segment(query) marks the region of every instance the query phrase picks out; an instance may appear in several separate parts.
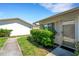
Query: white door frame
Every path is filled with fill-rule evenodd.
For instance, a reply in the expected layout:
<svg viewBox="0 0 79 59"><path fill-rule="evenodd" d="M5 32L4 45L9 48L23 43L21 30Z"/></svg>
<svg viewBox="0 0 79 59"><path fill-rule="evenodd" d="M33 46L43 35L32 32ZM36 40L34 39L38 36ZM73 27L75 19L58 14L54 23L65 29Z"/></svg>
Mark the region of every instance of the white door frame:
<svg viewBox="0 0 79 59"><path fill-rule="evenodd" d="M65 21L67 22L62 22L61 26L62 24L62 32L63 30L63 25L75 24L75 21ZM63 33L62 35L62 39L67 38L65 39L70 39L74 40L74 44L75 43L75 39L74 39L67 37L63 37ZM74 49L75 48L69 47L70 48ZM63 40L62 43L63 45ZM67 45L66 47L68 47Z"/></svg>

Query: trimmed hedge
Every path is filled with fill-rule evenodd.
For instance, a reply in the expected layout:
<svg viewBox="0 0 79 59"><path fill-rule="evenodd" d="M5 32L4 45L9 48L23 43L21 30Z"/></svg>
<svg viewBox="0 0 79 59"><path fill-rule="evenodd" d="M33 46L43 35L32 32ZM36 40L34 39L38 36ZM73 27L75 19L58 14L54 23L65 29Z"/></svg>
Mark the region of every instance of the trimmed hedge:
<svg viewBox="0 0 79 59"><path fill-rule="evenodd" d="M12 30L4 29L0 29L0 37L9 37Z"/></svg>
<svg viewBox="0 0 79 59"><path fill-rule="evenodd" d="M54 39L53 41L55 34L55 33L47 30L41 29L33 29L32 28L31 33L33 39L32 40L46 47L50 47L53 46L54 42Z"/></svg>

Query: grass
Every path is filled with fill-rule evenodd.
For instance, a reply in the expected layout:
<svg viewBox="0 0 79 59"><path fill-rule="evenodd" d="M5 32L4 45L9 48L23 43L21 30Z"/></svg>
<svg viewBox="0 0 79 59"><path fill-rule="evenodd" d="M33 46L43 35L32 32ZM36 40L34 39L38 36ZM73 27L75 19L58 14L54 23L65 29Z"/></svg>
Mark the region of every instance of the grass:
<svg viewBox="0 0 79 59"><path fill-rule="evenodd" d="M11 36L8 38L13 38L18 37L25 36L27 35L18 35L16 36Z"/></svg>
<svg viewBox="0 0 79 59"><path fill-rule="evenodd" d="M38 47L34 45L30 42L28 41L26 36L21 36L23 37L18 38L18 42L22 51L23 55L26 56L43 56L47 54L48 52L48 51L42 48Z"/></svg>
<svg viewBox="0 0 79 59"><path fill-rule="evenodd" d="M3 47L4 44L7 39L8 38L0 38L0 48Z"/></svg>

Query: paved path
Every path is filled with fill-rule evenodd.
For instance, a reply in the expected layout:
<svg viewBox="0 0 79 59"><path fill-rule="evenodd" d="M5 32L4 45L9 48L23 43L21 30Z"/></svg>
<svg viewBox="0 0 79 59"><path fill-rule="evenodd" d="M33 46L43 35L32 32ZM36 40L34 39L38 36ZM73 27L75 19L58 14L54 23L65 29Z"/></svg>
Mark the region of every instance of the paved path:
<svg viewBox="0 0 79 59"><path fill-rule="evenodd" d="M47 56L73 56L75 55L71 52L62 48L58 47L56 48L51 52L46 55Z"/></svg>
<svg viewBox="0 0 79 59"><path fill-rule="evenodd" d="M0 56L22 56L22 54L19 48L19 46L17 42L16 38L9 38L6 43L4 47L0 50Z"/></svg>

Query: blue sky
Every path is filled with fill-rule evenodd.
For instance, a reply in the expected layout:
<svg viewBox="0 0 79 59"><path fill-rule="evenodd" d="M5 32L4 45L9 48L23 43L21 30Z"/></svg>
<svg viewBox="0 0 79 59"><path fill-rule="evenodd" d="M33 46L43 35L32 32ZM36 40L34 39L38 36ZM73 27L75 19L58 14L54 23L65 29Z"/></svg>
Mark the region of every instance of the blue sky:
<svg viewBox="0 0 79 59"><path fill-rule="evenodd" d="M68 10L75 7L79 7L79 4L77 3L71 4L65 3L67 4L61 3L45 3L47 4L41 3L38 4L34 3L28 3L30 4L26 3L18 3L14 4L10 3L1 4L0 2L0 19L5 18L17 18L15 17L20 18L28 22L32 23L39 20L43 19L55 14Z"/></svg>

